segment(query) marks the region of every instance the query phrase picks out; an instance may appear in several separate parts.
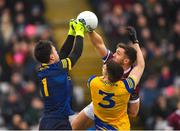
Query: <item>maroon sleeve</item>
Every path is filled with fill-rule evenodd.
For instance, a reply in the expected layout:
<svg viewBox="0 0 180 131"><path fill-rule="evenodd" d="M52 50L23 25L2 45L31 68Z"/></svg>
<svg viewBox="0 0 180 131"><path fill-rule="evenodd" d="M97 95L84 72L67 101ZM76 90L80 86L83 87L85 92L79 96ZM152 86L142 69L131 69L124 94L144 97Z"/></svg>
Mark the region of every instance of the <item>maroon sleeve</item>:
<svg viewBox="0 0 180 131"><path fill-rule="evenodd" d="M130 100L137 100L139 97L139 86L137 85L134 91L130 96Z"/></svg>
<svg viewBox="0 0 180 131"><path fill-rule="evenodd" d="M176 121L178 121L177 118L177 116L175 112L173 113L167 118L168 124L170 126L174 128L175 130L176 128Z"/></svg>
<svg viewBox="0 0 180 131"><path fill-rule="evenodd" d="M113 57L113 53L109 50L107 50L107 55L106 56L102 58L104 64Z"/></svg>
<svg viewBox="0 0 180 131"><path fill-rule="evenodd" d="M132 92L130 96L130 100L134 101L132 100L137 100L139 97L139 88L140 90L139 85L137 85L133 93ZM130 75L129 74L133 68L133 67L133 66L129 68L131 69L127 69L129 70L125 73L124 73L123 77L126 78Z"/></svg>

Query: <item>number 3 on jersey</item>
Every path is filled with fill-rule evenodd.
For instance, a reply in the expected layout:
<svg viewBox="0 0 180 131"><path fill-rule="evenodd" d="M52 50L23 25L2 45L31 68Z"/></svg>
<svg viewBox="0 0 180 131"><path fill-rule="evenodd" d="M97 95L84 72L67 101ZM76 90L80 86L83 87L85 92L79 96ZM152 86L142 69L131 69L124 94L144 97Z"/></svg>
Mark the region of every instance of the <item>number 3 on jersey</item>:
<svg viewBox="0 0 180 131"><path fill-rule="evenodd" d="M107 93L101 90L99 90L99 94L104 96L105 95L105 97L103 99L103 100L108 102L110 104L106 104L98 103L98 105L104 108L111 108L115 106L115 101L114 101L111 99L114 95L114 93Z"/></svg>

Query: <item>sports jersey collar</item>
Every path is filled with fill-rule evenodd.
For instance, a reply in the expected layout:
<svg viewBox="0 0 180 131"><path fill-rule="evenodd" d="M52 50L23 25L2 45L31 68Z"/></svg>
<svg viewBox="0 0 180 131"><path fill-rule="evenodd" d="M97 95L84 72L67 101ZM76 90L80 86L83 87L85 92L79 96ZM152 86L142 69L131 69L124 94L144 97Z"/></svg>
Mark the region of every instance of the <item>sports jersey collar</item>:
<svg viewBox="0 0 180 131"><path fill-rule="evenodd" d="M48 66L48 64L47 63L43 63L40 65L44 66Z"/></svg>
<svg viewBox="0 0 180 131"><path fill-rule="evenodd" d="M41 71L45 69L49 68L49 65L45 63L42 63L39 68L40 72Z"/></svg>
<svg viewBox="0 0 180 131"><path fill-rule="evenodd" d="M124 71L124 74L128 73L131 69L131 67L128 68L128 69Z"/></svg>

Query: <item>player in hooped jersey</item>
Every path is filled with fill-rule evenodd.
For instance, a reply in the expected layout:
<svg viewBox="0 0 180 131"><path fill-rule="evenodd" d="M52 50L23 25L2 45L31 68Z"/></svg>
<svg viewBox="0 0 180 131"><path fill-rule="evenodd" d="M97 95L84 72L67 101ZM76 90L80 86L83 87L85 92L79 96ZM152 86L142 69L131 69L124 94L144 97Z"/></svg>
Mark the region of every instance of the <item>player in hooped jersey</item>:
<svg viewBox="0 0 180 131"><path fill-rule="evenodd" d="M72 129L71 125L69 121L69 115L71 115L74 113L71 109L70 103L71 101L71 95L72 89L71 80L69 79L68 72L75 64L80 57L82 53L83 47L83 40L85 29L82 23L73 21L70 21L70 28L68 34L68 36L65 42L60 51L60 52L59 56L52 42L43 40L38 42L35 47L34 53L36 60L40 62L41 66L37 74L39 79L41 93L44 101L44 109L43 114L40 121L39 129L42 130L59 130L63 129L64 130L68 130ZM73 46L73 42L74 44L74 49Z"/></svg>
<svg viewBox="0 0 180 131"><path fill-rule="evenodd" d="M113 55L111 51L106 48L102 38L99 34L94 31L90 33L89 34L90 38L93 44L98 51L100 55L103 59L104 64L105 63L110 59L112 59L121 64L124 70L124 74L123 77L126 78L129 74L132 69L132 66L134 62L136 59L136 51L131 47L127 45L119 44L115 53ZM93 104L92 106L92 103L86 107L77 115L76 119L73 120L72 124L72 128L75 129L86 129L89 127L91 127L94 119ZM135 117L137 114L139 110L139 103L138 88L135 89L137 90L133 93L132 93L129 101L128 112L129 116L131 116ZM132 42L136 42L137 38L132 38L131 36L131 40Z"/></svg>
<svg viewBox="0 0 180 131"><path fill-rule="evenodd" d="M103 69L102 76L93 76L89 78L88 83L91 92L91 96L93 104L94 114L95 128L99 130L130 130L130 125L128 116L127 111L127 107L131 92L132 94L140 80L144 70L145 64L143 56L141 51L139 45L138 41L134 41L136 37L136 32L134 28L128 26L127 30L130 37L133 37L133 40L134 48L137 52L137 62L136 64L131 71L128 77L125 79L122 78L124 70L123 70L122 66L113 60L113 58L103 65Z"/></svg>
<svg viewBox="0 0 180 131"><path fill-rule="evenodd" d="M90 89L91 93L91 97L93 105L94 113L95 128L99 130L130 130L130 125L128 116L127 111L127 107L130 96L130 95L135 89L143 73L145 64L143 56L138 43L134 43L134 48L136 49L137 53L137 64L134 66L129 75L126 79L123 79L123 73L124 71L121 65L113 60L113 59L109 60L103 65L102 76L91 76L88 81L88 86ZM132 28L129 28L130 32L134 32Z"/></svg>

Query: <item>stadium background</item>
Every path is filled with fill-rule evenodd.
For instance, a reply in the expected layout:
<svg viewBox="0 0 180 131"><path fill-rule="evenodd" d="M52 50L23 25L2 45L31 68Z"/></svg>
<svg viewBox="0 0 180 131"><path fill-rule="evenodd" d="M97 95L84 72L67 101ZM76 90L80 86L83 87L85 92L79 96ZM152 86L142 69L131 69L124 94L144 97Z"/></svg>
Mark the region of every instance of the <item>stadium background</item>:
<svg viewBox="0 0 180 131"><path fill-rule="evenodd" d="M167 129L169 115L175 111L180 100L180 42L180 17L179 0L0 0L0 129L37 129L39 119L43 106L39 93L36 74L34 69L37 67L37 63L33 58L33 48L36 41L40 39L49 39L56 43L57 48L60 48L67 35L68 29L68 23L69 19L74 18L81 12L85 10L89 10L93 11L98 15L99 21L99 26L97 30L103 37L108 48L114 51L117 43L122 42L128 43L128 40L124 33L120 30L120 26L131 25L137 29L138 35L146 62L146 67L145 72L140 84L140 90L141 102L139 116L135 119L131 119L133 129ZM90 42L86 34L84 42L85 47L82 56L71 73L74 85L74 92L73 107L75 111L79 111L90 102L90 95L86 85L88 77L94 74L101 75L101 67L102 63L98 54ZM179 108L180 111L180 103Z"/></svg>

